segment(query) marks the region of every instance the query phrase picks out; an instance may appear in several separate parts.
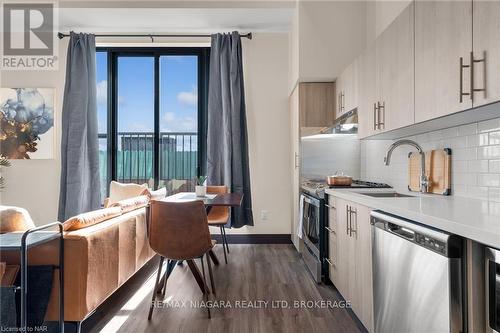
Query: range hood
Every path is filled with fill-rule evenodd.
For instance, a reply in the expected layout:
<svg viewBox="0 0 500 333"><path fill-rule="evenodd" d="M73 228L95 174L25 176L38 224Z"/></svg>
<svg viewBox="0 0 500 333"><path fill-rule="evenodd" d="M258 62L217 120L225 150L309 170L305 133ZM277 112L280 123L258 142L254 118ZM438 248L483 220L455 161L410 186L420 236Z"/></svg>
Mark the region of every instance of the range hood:
<svg viewBox="0 0 500 333"><path fill-rule="evenodd" d="M302 138L307 138L326 137L339 135L352 134L357 134L358 130L358 118L357 109L349 111L344 114L336 119L333 125L330 127L321 128L316 131L310 135L305 136Z"/></svg>

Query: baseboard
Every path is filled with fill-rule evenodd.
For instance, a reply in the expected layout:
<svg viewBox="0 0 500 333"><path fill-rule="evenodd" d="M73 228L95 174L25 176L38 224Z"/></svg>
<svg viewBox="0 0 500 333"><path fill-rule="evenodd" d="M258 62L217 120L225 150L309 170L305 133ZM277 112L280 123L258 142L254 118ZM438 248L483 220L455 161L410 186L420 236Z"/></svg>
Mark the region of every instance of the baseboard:
<svg viewBox="0 0 500 333"><path fill-rule="evenodd" d="M226 234L227 240L229 244L291 244L291 234ZM221 242L221 238L220 234L212 234L212 238L214 239L219 243Z"/></svg>

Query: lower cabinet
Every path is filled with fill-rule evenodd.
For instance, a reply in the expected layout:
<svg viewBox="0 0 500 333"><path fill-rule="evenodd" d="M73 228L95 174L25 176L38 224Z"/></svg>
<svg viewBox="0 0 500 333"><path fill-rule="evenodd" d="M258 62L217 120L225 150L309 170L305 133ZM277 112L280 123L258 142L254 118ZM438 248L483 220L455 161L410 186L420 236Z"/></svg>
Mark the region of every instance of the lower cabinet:
<svg viewBox="0 0 500 333"><path fill-rule="evenodd" d="M368 331L373 332L373 302L372 269L371 235L370 214L371 208L338 198L329 196L329 251L330 279L345 299L351 303L352 309Z"/></svg>

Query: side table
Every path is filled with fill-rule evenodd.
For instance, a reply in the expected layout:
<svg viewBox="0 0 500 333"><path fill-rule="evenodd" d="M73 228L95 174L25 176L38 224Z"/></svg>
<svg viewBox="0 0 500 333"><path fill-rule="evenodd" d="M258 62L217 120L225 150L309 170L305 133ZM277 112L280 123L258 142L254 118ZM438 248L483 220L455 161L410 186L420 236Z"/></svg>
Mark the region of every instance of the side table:
<svg viewBox="0 0 500 333"><path fill-rule="evenodd" d="M21 292L21 328L26 332L27 324L27 295L28 291L27 287L28 275L28 257L27 253L29 249L59 238L59 265L55 267L59 269L59 322L60 332L64 333L64 252L63 225L59 222L55 222L38 227L30 229L23 233L12 233L0 234L0 251L16 251L20 252L21 260L20 270L21 276L21 286L18 288ZM57 226L60 231L42 231Z"/></svg>

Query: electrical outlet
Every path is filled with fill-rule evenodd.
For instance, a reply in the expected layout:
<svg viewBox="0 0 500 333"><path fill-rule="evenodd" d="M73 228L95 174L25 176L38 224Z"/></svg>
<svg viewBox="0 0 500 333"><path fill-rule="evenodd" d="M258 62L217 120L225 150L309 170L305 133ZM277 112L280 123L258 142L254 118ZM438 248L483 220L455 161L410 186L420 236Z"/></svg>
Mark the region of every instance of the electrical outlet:
<svg viewBox="0 0 500 333"><path fill-rule="evenodd" d="M266 210L262 210L261 213L261 220L267 220L268 218L268 211Z"/></svg>

